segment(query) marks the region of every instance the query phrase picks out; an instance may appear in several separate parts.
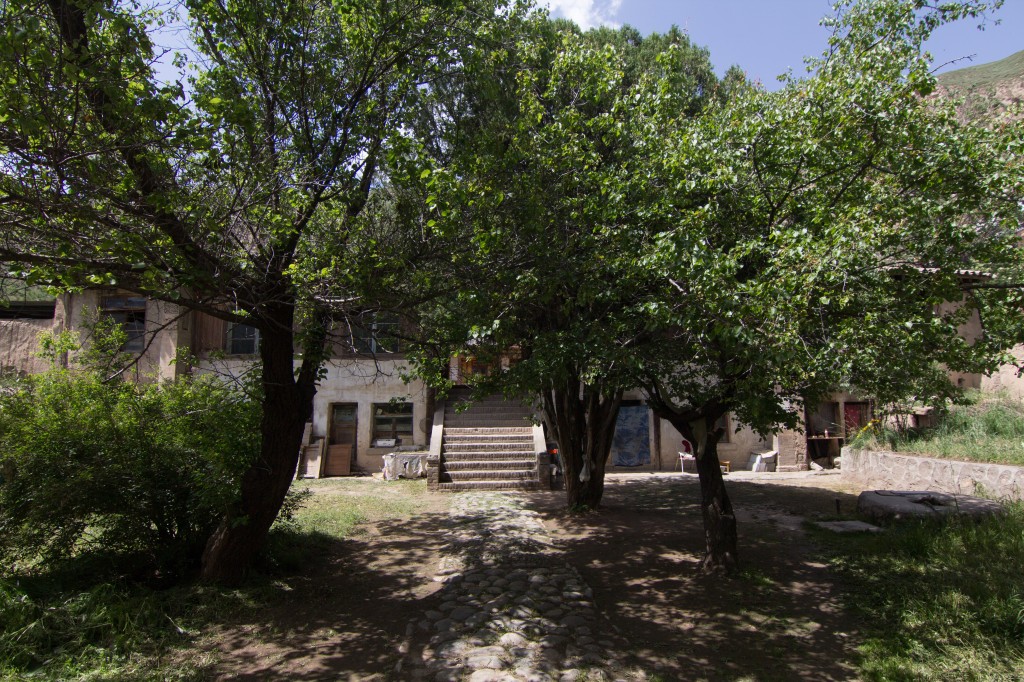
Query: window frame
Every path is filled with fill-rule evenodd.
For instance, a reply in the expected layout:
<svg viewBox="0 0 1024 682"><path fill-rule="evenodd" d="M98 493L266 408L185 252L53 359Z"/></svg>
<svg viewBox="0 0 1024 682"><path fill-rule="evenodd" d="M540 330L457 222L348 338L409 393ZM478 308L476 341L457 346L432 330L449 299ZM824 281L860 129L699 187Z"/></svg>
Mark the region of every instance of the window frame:
<svg viewBox="0 0 1024 682"><path fill-rule="evenodd" d="M120 347L121 352L142 354L146 349L146 324L147 320L146 309L147 299L143 297L126 295L101 296L99 310L101 315L111 320L120 327L126 336L126 342Z"/></svg>
<svg viewBox="0 0 1024 682"><path fill-rule="evenodd" d="M392 401L381 403L371 403L371 447L393 447L386 445L376 445L380 441L395 440L395 446L415 443L415 406L413 401ZM407 422L408 429L399 428L400 421L403 425ZM404 442L407 436L409 443ZM385 426L389 420L390 424Z"/></svg>
<svg viewBox="0 0 1024 682"><path fill-rule="evenodd" d="M362 321L355 321L350 325L352 348L355 353L361 355L376 355L380 354L397 355L403 352L403 345L401 340L397 335L388 337L387 330L399 331L401 327L401 322L398 316L393 314L376 314L371 317L366 325L361 324Z"/></svg>
<svg viewBox="0 0 1024 682"><path fill-rule="evenodd" d="M260 330L254 326L242 323L229 322L227 328L225 338L225 351L228 355L249 356L258 355L260 349L261 337ZM232 345L236 343L247 343L252 342L252 351L244 352L238 350ZM252 330L252 337L236 338L236 330Z"/></svg>

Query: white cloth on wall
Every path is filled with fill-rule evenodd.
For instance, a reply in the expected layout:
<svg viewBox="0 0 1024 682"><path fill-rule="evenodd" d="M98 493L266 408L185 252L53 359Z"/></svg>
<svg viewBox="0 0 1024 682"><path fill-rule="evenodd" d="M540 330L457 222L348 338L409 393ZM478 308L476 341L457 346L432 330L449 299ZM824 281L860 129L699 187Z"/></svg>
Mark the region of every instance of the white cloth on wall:
<svg viewBox="0 0 1024 682"><path fill-rule="evenodd" d="M420 478L426 476L426 454L405 454L391 453L384 456L383 472L385 480L396 480L400 478Z"/></svg>

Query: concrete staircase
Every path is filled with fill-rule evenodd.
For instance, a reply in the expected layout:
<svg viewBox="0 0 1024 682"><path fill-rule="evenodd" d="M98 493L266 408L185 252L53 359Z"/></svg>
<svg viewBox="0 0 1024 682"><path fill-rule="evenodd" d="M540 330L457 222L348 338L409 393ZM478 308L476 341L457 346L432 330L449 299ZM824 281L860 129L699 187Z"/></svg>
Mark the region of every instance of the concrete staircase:
<svg viewBox="0 0 1024 682"><path fill-rule="evenodd" d="M537 437L540 429L529 422L533 410L519 402L507 401L500 396L491 396L460 410L468 401L468 391L455 390L444 405L439 447L432 444L432 457L428 459L428 483L431 488L443 491L500 490L537 490L550 488L546 455L540 454L544 449L543 437ZM437 419L442 413L439 409L435 419L435 428Z"/></svg>

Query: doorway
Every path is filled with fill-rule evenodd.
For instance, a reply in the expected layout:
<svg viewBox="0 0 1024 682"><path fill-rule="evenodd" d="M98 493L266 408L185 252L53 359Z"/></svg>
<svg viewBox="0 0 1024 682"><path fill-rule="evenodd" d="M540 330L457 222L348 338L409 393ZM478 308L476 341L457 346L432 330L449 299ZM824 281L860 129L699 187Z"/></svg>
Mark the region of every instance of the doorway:
<svg viewBox="0 0 1024 682"><path fill-rule="evenodd" d="M341 476L350 475L356 460L357 431L358 423L357 415L358 403L335 403L330 406L329 419L328 442L324 467L324 476Z"/></svg>
<svg viewBox="0 0 1024 682"><path fill-rule="evenodd" d="M614 466L634 467L650 465L651 461L651 450L648 407L644 403L637 401L624 401L619 410L611 450L611 461Z"/></svg>

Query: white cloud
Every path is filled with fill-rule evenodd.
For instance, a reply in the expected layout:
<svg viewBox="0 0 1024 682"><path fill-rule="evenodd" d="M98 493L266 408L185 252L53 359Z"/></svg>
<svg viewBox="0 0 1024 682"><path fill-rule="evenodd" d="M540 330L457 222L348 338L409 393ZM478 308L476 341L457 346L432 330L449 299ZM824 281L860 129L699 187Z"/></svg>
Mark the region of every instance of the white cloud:
<svg viewBox="0 0 1024 682"><path fill-rule="evenodd" d="M600 25L618 27L619 23L615 19L623 0L547 0L548 5L554 15L561 16L571 20L578 24L584 30Z"/></svg>

